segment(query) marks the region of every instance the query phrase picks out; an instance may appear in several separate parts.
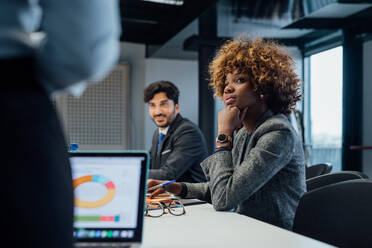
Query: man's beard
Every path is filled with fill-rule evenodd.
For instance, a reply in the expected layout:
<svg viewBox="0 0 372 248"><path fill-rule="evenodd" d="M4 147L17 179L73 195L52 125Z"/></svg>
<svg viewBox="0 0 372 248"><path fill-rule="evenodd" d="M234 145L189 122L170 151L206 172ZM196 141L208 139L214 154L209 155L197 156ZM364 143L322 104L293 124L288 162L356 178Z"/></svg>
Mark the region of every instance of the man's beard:
<svg viewBox="0 0 372 248"><path fill-rule="evenodd" d="M173 112L167 117L166 115L160 114L153 117L152 119L155 124L156 125L160 128L165 128L171 125L171 124L174 120L176 115L174 110L174 112ZM156 117L160 117L160 116L164 117L166 120L165 124L161 125L158 125L156 121L155 120ZM174 118L171 117L175 116L174 117Z"/></svg>
<svg viewBox="0 0 372 248"><path fill-rule="evenodd" d="M160 128L165 128L169 126L170 124L168 121L165 125L157 126Z"/></svg>

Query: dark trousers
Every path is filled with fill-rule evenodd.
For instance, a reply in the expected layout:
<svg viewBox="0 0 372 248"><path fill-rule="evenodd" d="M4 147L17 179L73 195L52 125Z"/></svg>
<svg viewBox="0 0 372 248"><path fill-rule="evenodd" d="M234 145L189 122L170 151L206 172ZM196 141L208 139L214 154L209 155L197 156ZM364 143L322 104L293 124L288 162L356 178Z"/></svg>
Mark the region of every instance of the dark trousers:
<svg viewBox="0 0 372 248"><path fill-rule="evenodd" d="M69 248L73 246L73 195L71 171L63 133L53 105L49 98L36 79L32 60L27 58L17 59L0 60L0 140L0 168L5 168L6 174L1 176L2 188L5 192L1 196L1 204L4 209L1 213L6 221L1 221L5 230L2 236L11 241L10 247L28 247Z"/></svg>

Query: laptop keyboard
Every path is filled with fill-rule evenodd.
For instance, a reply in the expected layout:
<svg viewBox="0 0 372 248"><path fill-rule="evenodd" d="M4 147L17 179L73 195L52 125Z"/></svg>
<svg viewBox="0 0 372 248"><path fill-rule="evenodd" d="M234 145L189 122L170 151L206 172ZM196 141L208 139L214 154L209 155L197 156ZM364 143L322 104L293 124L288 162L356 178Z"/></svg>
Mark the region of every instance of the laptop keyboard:
<svg viewBox="0 0 372 248"><path fill-rule="evenodd" d="M110 247L117 248L127 248L136 247L130 244L116 243L79 243L75 245L77 246L75 247L82 247L89 248L87 247L98 248L112 248Z"/></svg>

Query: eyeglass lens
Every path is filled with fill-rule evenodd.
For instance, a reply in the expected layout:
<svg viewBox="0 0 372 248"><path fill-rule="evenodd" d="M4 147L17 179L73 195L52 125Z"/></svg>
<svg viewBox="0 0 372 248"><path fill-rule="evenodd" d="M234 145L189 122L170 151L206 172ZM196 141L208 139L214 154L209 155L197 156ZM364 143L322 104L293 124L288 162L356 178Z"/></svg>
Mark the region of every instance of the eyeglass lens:
<svg viewBox="0 0 372 248"><path fill-rule="evenodd" d="M168 209L169 213L170 213L177 216L182 215L186 212L185 211L184 207L180 201L171 201L168 206L164 203L155 203L147 204L146 209L147 207L147 215L153 217L159 217L163 215Z"/></svg>
<svg viewBox="0 0 372 248"><path fill-rule="evenodd" d="M168 208L171 214L176 215L181 215L185 213L185 211L183 205L182 206L181 202L177 201L172 201L169 206L169 208Z"/></svg>
<svg viewBox="0 0 372 248"><path fill-rule="evenodd" d="M147 205L147 212L149 216L154 217L159 217L163 215L164 211L162 205L159 203L152 203Z"/></svg>

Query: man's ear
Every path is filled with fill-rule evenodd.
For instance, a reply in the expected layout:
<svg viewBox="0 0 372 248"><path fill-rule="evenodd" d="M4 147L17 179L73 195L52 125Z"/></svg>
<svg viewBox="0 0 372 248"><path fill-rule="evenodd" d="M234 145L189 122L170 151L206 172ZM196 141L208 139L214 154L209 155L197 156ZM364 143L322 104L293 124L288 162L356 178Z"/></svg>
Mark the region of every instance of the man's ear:
<svg viewBox="0 0 372 248"><path fill-rule="evenodd" d="M178 102L175 106L175 111L177 115L179 112L179 105Z"/></svg>

